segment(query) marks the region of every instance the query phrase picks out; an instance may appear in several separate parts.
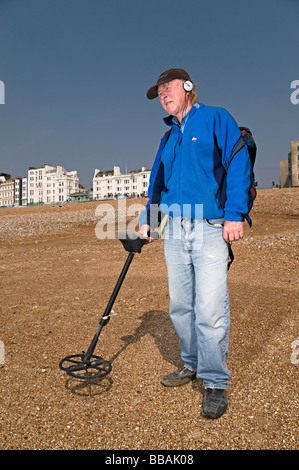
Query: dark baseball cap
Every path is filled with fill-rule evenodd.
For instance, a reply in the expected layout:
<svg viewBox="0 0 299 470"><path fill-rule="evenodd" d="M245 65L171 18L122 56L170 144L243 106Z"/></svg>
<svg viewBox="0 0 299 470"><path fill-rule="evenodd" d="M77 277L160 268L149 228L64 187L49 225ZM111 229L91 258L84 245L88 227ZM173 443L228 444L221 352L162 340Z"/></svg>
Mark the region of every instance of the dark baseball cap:
<svg viewBox="0 0 299 470"><path fill-rule="evenodd" d="M147 98L149 99L153 99L157 97L158 96L157 87L165 83L169 82L175 79L179 79L192 81L189 75L185 70L178 68L173 68L164 72L159 76L156 84L147 91Z"/></svg>

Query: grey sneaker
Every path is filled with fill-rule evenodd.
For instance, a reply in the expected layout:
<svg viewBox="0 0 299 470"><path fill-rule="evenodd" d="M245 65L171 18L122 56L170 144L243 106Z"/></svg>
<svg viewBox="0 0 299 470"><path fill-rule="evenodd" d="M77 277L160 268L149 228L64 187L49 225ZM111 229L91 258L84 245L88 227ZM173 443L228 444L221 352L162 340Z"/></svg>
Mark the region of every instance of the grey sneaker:
<svg viewBox="0 0 299 470"><path fill-rule="evenodd" d="M161 383L165 386L178 386L183 385L188 383L196 378L196 372L191 370L184 366L184 367L175 371L174 372L164 376L161 380Z"/></svg>
<svg viewBox="0 0 299 470"><path fill-rule="evenodd" d="M225 389L215 389L217 388L212 389L206 388L204 396L202 406L202 413L203 417L211 419L216 419L223 415L226 410L228 405L226 391Z"/></svg>

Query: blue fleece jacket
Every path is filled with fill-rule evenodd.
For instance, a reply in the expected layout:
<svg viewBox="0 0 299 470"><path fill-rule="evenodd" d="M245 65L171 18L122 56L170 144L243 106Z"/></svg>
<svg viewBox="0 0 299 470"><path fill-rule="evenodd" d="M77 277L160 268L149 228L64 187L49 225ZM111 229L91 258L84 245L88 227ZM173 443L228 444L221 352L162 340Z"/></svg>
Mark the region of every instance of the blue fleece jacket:
<svg viewBox="0 0 299 470"><path fill-rule="evenodd" d="M232 161L226 176L225 167L232 153L240 138L240 131L236 122L230 114L223 108L206 106L202 104L195 104L184 118L181 124L172 116L165 117L164 122L172 128L166 146L164 143L167 131L162 139L152 168L148 193L149 199L145 211L140 214L140 225L147 223L151 226L150 217L151 207L158 205L164 213L170 213L175 216L188 216L192 218L214 219L223 217L227 220L234 221L243 221L251 204L249 188L253 181L253 173L249 155L246 146L238 152ZM200 206L202 210L196 210Z"/></svg>

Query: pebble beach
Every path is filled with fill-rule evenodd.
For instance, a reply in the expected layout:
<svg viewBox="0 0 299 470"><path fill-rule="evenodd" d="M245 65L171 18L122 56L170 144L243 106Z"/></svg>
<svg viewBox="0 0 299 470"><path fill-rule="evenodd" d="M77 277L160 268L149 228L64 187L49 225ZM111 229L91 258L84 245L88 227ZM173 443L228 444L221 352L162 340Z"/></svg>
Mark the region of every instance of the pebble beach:
<svg viewBox="0 0 299 470"><path fill-rule="evenodd" d="M112 372L100 381L88 382L73 379L59 369L59 361L65 356L87 350L127 255L118 240L97 238L96 231L98 202L80 203L58 206L29 207L0 210L1 307L0 341L0 450L164 450L179 451L220 450L298 450L298 408L299 326L298 318L299 188L259 190L252 214L253 227L246 227L245 238L233 245L235 260L229 272L229 287L231 307L231 333L228 366L231 372L227 412L218 420L206 420L201 416L202 384L200 378L183 387L169 389L160 385L160 377L182 366L179 344L168 315L169 298L162 240L156 241L136 255L113 308L113 315L101 335L95 352L112 363ZM117 217L117 201L110 201L115 207Z"/></svg>

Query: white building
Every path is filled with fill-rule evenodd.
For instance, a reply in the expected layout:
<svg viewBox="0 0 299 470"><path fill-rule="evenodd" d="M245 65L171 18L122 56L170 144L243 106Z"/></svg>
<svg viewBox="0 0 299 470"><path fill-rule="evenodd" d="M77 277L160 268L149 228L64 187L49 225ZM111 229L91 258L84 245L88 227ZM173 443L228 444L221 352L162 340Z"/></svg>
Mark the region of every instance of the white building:
<svg viewBox="0 0 299 470"><path fill-rule="evenodd" d="M145 167L137 171L131 171L126 174L121 174L120 167L114 166L114 170L102 171L95 169L93 180L93 198L98 200L108 198L106 197L133 196L141 196L139 195L147 196L149 181L151 170L146 170Z"/></svg>
<svg viewBox="0 0 299 470"><path fill-rule="evenodd" d="M17 177L16 179L15 177L15 184L14 201L14 205L17 206L21 205L22 203L22 179L21 177Z"/></svg>
<svg viewBox="0 0 299 470"><path fill-rule="evenodd" d="M280 161L280 183L281 187L299 187L299 140L291 141L290 150L288 156L288 160Z"/></svg>
<svg viewBox="0 0 299 470"><path fill-rule="evenodd" d="M19 177L15 178L10 178L12 177L7 178L4 176L0 176L0 207L9 207L23 205L27 205L27 194L23 202L23 195L26 194L26 185L23 178Z"/></svg>
<svg viewBox="0 0 299 470"><path fill-rule="evenodd" d="M7 179L3 178L5 180L1 179L0 186L0 206L3 207L11 207L14 205L15 197L15 179L11 178Z"/></svg>
<svg viewBox="0 0 299 470"><path fill-rule="evenodd" d="M27 185L28 179L26 178L22 178L22 194L21 205L23 205L23 206L27 205L28 189Z"/></svg>
<svg viewBox="0 0 299 470"><path fill-rule="evenodd" d="M46 204L62 202L69 200L72 193L78 191L79 181L76 170L70 171L66 171L60 164L56 167L47 164L42 168L37 168L29 167L27 184L28 188L28 203L31 204L42 203Z"/></svg>

